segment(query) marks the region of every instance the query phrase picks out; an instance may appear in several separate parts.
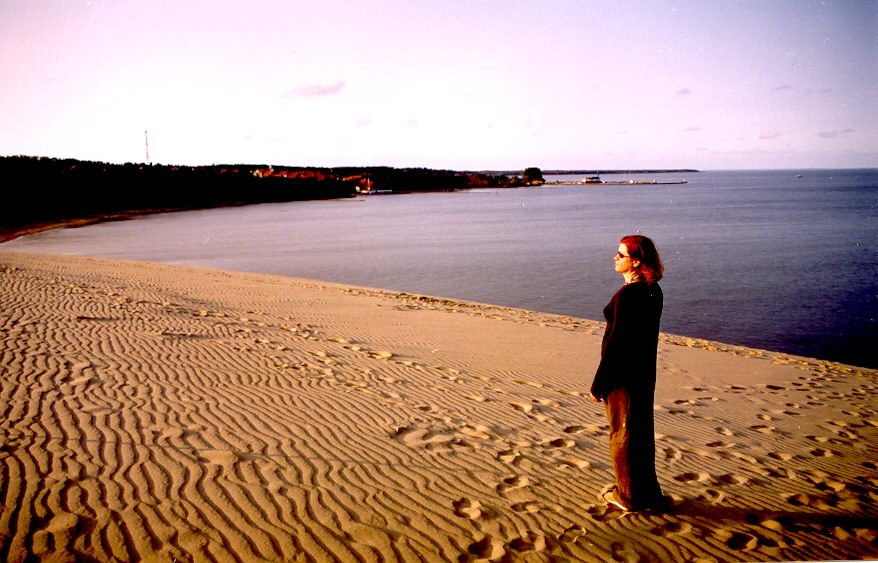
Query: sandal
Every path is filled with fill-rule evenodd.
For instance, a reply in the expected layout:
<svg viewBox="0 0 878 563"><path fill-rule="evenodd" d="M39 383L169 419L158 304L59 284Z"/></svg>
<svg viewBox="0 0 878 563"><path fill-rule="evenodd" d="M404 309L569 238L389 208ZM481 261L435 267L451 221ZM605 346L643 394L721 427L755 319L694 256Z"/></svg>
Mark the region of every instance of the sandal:
<svg viewBox="0 0 878 563"><path fill-rule="evenodd" d="M607 503L617 507L625 512L630 512L631 508L625 505L621 498L619 496L615 485L608 490L601 495L601 498Z"/></svg>

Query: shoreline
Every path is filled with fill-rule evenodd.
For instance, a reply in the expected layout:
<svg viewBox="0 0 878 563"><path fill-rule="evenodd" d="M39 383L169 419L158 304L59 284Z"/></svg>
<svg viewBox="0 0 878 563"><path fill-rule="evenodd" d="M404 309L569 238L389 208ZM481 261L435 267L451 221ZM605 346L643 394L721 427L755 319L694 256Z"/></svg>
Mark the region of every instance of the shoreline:
<svg viewBox="0 0 878 563"><path fill-rule="evenodd" d="M661 335L656 413L657 470L675 506L669 514L624 514L597 499L610 480L604 413L586 397L599 352L603 323L500 306L286 277L74 256L32 255L0 251L0 355L5 375L0 384L0 469L6 478L0 490L0 553L7 559L80 556L101 559L294 559L488 560L555 557L589 561L609 560L620 553L649 560L803 560L858 559L878 556L878 468L871 454L878 437L878 371L666 334Z"/></svg>
<svg viewBox="0 0 878 563"><path fill-rule="evenodd" d="M170 213L180 211L188 211L185 209L155 209L107 214L91 217L82 218L60 219L56 221L48 221L29 225L23 228L19 228L6 232L0 232L0 243L10 241L20 237L56 229L77 228L107 222L128 220L143 215L165 213Z"/></svg>

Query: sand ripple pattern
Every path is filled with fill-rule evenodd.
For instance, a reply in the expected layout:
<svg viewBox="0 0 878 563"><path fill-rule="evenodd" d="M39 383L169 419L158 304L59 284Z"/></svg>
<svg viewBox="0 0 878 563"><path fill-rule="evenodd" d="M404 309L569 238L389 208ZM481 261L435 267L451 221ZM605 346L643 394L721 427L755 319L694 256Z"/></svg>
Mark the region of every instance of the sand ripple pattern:
<svg viewBox="0 0 878 563"><path fill-rule="evenodd" d="M324 561L521 560L648 561L838 559L878 557L878 470L873 455L877 438L876 372L670 336L663 339L660 374L674 384L659 388L657 419L660 478L675 502L673 513L625 515L597 499L613 476L607 463L605 415L586 398L603 326L595 322L458 301L285 278L81 258L0 254L0 560L21 561L33 558L112 561Z"/></svg>

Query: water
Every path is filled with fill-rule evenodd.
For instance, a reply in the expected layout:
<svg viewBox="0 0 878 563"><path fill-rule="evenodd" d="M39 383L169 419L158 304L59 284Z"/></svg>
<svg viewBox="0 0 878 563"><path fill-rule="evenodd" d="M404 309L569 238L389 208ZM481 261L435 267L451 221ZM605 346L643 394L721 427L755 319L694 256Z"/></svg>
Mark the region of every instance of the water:
<svg viewBox="0 0 878 563"><path fill-rule="evenodd" d="M41 233L2 244L0 250L94 255L297 276L479 301L595 319L622 280L613 270L612 258L621 236L639 231L655 239L665 262L663 331L878 368L878 169L862 170L737 171L690 173L684 185L570 186L379 196L347 200L271 204L149 216L133 220ZM649 175L638 179L680 180L681 174Z"/></svg>

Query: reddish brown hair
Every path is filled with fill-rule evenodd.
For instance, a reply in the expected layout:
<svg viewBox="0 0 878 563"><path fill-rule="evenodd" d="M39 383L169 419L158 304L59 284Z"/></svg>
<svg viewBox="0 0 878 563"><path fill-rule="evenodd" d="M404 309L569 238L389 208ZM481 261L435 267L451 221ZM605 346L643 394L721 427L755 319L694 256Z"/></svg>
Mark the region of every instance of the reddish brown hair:
<svg viewBox="0 0 878 563"><path fill-rule="evenodd" d="M649 283L655 283L662 279L663 275L663 265L661 259L654 243L650 238L640 235L630 235L622 238L620 242L625 245L628 253L633 259L640 261L640 265L637 269L641 276Z"/></svg>

